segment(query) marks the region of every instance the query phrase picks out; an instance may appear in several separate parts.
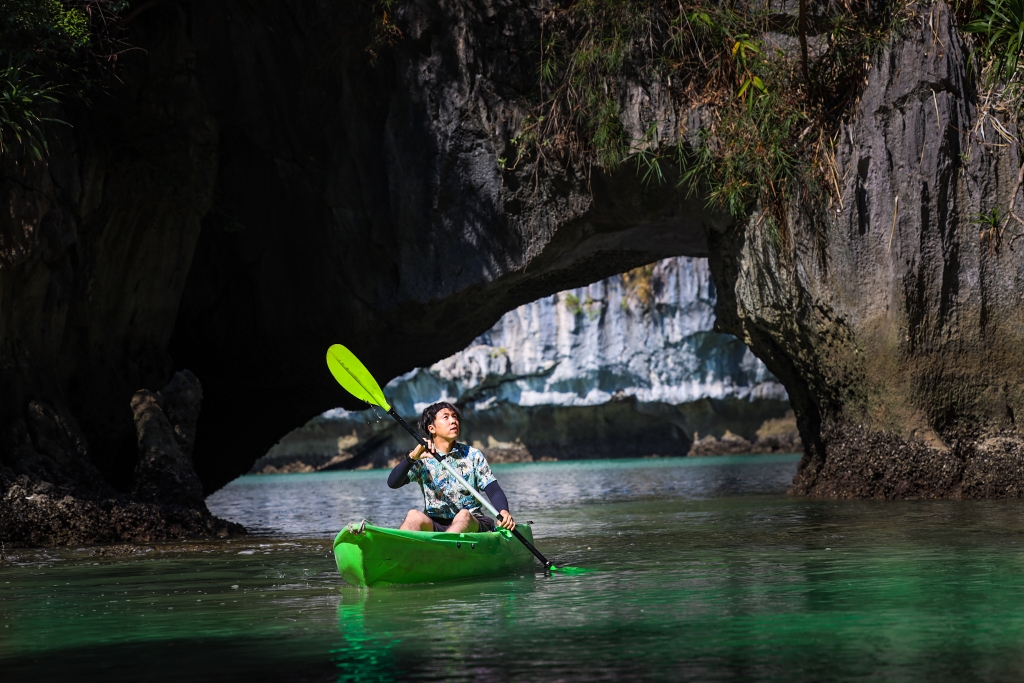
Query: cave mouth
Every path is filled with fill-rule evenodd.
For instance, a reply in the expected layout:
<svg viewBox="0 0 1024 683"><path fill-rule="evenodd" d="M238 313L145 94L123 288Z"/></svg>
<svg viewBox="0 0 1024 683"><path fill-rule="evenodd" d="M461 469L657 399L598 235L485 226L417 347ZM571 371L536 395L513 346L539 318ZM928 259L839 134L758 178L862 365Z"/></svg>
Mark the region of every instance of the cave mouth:
<svg viewBox="0 0 1024 683"><path fill-rule="evenodd" d="M482 451L492 464L580 459L793 452L801 448L785 390L757 358L734 336L713 332L716 292L705 258L675 257L648 264L582 287L564 290L512 309L462 350L427 367L419 367L392 380L384 390L395 409L412 423L428 404L441 400L455 402L464 412L463 440ZM412 445L406 432L378 411L335 408L290 431L251 466L250 473L289 473L391 467Z"/></svg>
<svg viewBox="0 0 1024 683"><path fill-rule="evenodd" d="M325 169L319 162L282 165L281 155L261 146L246 129L231 128L222 135L212 208L204 215L167 348L175 368L188 368L204 382L203 417L198 427L195 466L208 494L246 471L285 434L331 408L359 409L324 369L325 350L338 342L350 348L382 383L462 350L516 307L678 255L706 257L708 231L725 229L733 219L708 208L702 197L691 197L671 184L648 184L627 164L612 172L533 181L529 168L502 174L495 157L478 178L466 175L472 168L452 162L428 173L395 160L392 152L364 150ZM336 202L353 202L355 186L373 188L362 206L340 210ZM327 188L344 168L355 174L344 187ZM342 125L356 126L373 112L360 110ZM427 204L408 205L413 194ZM379 142L379 133L357 132Z"/></svg>

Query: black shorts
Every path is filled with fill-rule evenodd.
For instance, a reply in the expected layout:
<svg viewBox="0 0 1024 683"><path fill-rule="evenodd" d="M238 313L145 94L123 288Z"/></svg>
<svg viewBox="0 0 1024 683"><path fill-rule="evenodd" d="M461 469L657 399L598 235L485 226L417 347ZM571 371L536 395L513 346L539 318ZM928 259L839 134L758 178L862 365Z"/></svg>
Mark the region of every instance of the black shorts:
<svg viewBox="0 0 1024 683"><path fill-rule="evenodd" d="M479 532L487 532L494 531L496 527L495 519L482 515L475 514L473 515L479 524ZM435 532L446 532L451 525L454 519L446 520L432 517L431 518Z"/></svg>

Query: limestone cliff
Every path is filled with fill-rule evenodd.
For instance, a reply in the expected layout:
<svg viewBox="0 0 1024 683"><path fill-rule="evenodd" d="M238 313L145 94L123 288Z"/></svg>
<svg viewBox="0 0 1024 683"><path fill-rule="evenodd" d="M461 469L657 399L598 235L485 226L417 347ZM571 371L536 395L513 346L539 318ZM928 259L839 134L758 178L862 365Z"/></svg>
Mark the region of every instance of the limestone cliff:
<svg viewBox="0 0 1024 683"><path fill-rule="evenodd" d="M744 442L746 451L794 449L793 439L758 440L757 431L766 420L781 418L789 408L785 392L753 354L732 336L713 333L715 294L706 260L680 257L538 300L512 310L465 349L426 368L416 369L390 382L385 390L392 404L403 415L415 420L424 407L440 399L455 402L464 409L464 439L482 449L491 461L668 455L686 455L694 439L704 435L703 453L714 453L713 441L729 433L739 438L727 446L733 453ZM253 471L299 471L298 461L315 468L381 466L409 448L408 436L388 419L381 424L373 411L348 412L336 409L289 434L254 465Z"/></svg>
<svg viewBox="0 0 1024 683"><path fill-rule="evenodd" d="M919 10L906 39L875 55L854 115L840 130L835 161L837 196L821 211L804 205L793 213L794 239L780 249L755 228L756 217L742 229L710 232L711 266L721 295L717 328L744 338L788 389L807 449L793 491L819 496L892 498L1024 496L1024 445L1015 419L1024 406L1024 300L1021 295L1024 267L1014 242L1024 231L1008 214L1021 205L1020 152L1014 124L982 101L967 71L965 47L948 6L941 2ZM983 214L999 213L1003 242L984 238Z"/></svg>
<svg viewBox="0 0 1024 683"><path fill-rule="evenodd" d="M93 109L63 114L75 127L56 127L47 162L0 159L0 461L6 519L17 519L11 490L70 481L85 495L132 494L141 453L131 400L138 390L158 392L184 367L203 381L203 414L196 424L193 462L207 493L243 471L281 435L344 399L323 366L323 352L333 341L348 344L384 380L461 350L516 306L673 255L708 256L719 297L717 328L740 337L787 388L807 450L794 491L816 495L886 497L1019 495L1024 491L1020 433L1022 300L1017 221L1008 219L1001 240L982 241L978 216L1009 216L1021 199L1017 129L981 98L968 71L964 42L945 3L910 8L904 33L874 53L858 100L836 138L833 202L792 203L786 239L773 239L757 215L738 223L668 182L647 184L628 163L612 171L570 163L506 165L538 81L537 49L543 5L505 0L408 0L394 6L395 41L371 52L369 3L308 0L185 1L141 4L128 26L136 50L124 56L123 85L95 99ZM654 123L667 133L701 125L701 113L667 83L625 82L620 124L629 139L641 139Z"/></svg>

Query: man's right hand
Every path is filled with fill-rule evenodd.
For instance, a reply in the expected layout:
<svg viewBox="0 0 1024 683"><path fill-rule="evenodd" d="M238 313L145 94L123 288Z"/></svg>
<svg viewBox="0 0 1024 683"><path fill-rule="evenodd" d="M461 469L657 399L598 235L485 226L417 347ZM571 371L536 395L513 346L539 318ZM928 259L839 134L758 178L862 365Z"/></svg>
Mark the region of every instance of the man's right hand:
<svg viewBox="0 0 1024 683"><path fill-rule="evenodd" d="M427 450L422 445L418 445L413 451L409 453L409 458L415 461L425 457L434 457L436 454L436 446L431 442L427 440Z"/></svg>

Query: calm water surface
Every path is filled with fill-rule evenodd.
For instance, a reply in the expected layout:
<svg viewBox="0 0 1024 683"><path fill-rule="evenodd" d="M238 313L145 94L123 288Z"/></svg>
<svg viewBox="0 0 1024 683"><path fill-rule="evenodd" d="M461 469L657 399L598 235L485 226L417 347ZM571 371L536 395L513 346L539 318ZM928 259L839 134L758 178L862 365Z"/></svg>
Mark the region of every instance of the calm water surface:
<svg viewBox="0 0 1024 683"><path fill-rule="evenodd" d="M798 462L793 455L507 465L494 468L520 520L533 520L537 545L556 561L598 570L578 577L527 572L456 583L370 589L349 588L339 579L329 548L341 525L361 518L395 526L408 508L421 505L418 489L389 490L380 471L242 477L209 499L214 513L246 524L255 533L233 541L37 551L8 550L0 569L0 679L135 680L485 681L649 680L711 681L1024 681L1024 508L1019 501L882 503L806 501L783 495Z"/></svg>

